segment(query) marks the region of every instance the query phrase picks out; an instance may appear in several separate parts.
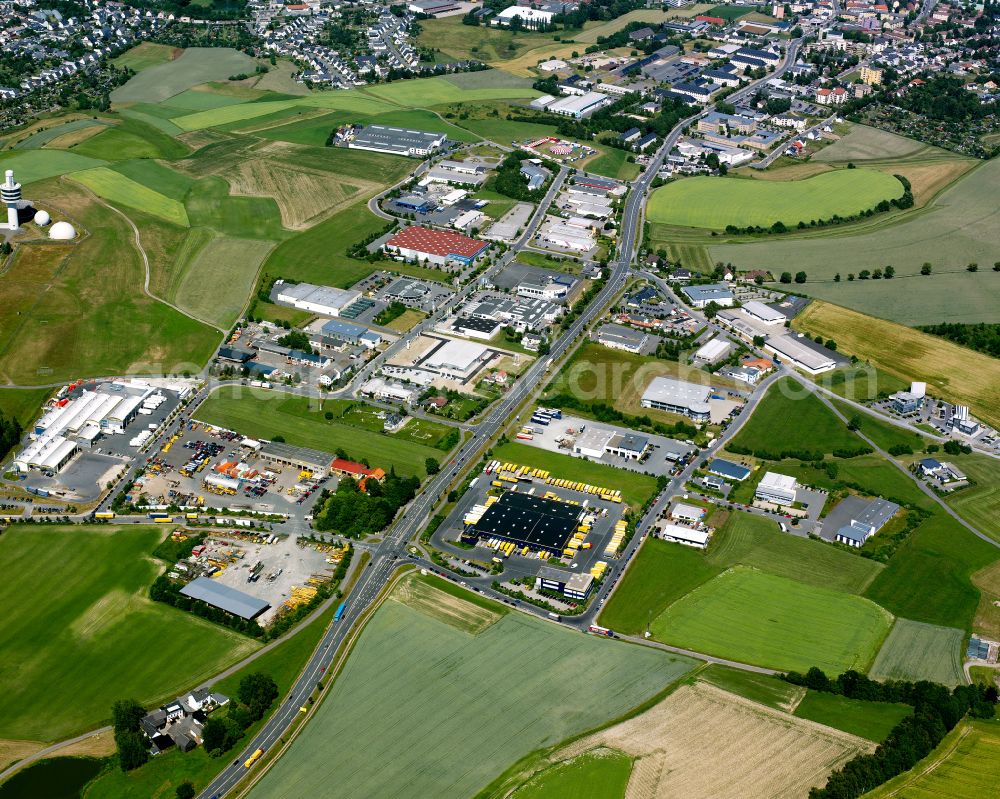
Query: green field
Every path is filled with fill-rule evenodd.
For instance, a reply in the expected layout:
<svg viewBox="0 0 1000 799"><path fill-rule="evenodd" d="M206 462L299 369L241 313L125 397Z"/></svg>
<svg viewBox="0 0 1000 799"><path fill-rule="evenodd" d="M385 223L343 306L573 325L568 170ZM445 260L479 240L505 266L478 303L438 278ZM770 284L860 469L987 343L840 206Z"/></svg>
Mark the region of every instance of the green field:
<svg viewBox="0 0 1000 799"><path fill-rule="evenodd" d="M813 691L809 691L795 709L794 716L807 719L877 742L883 741L894 727L904 718L912 714L913 710L909 705L874 702L852 699L837 695Z"/></svg>
<svg viewBox="0 0 1000 799"><path fill-rule="evenodd" d="M904 158L914 156L931 148L915 140L875 128L859 124L851 124L848 133L811 157L811 161L828 163L879 161Z"/></svg>
<svg viewBox="0 0 1000 799"><path fill-rule="evenodd" d="M627 755L613 750L600 750L581 755L571 760L555 764L536 775L527 783L512 794L512 799L620 799L624 796L632 771L633 759Z"/></svg>
<svg viewBox="0 0 1000 799"><path fill-rule="evenodd" d="M14 526L0 536L0 599L8 611L0 635L4 656L0 669L0 682L5 698L0 737L50 742L98 726L108 717L113 700L131 696L148 704L193 686L259 646L250 639L148 599L146 590L163 566L150 556L165 531L151 527L101 528Z"/></svg>
<svg viewBox="0 0 1000 799"><path fill-rule="evenodd" d="M872 440L877 447L888 450L895 446L908 446L915 452L920 452L931 442L919 434L898 426L876 415L863 412L843 402L833 399L832 403L848 420L856 416L860 422L859 432Z"/></svg>
<svg viewBox="0 0 1000 799"><path fill-rule="evenodd" d="M119 68L126 67L134 71L139 72L150 67L169 62L178 54L173 47L149 42L143 42L113 60L114 64Z"/></svg>
<svg viewBox="0 0 1000 799"><path fill-rule="evenodd" d="M997 521L1000 517L1000 463L995 459L976 454L954 457L949 455L949 461L955 464L969 477L973 484L946 497L947 504L961 516L981 531L1000 540L1000 526Z"/></svg>
<svg viewBox="0 0 1000 799"><path fill-rule="evenodd" d="M656 493L656 480L651 476L623 470L582 459L514 442L508 442L493 448L493 458L548 470L557 477L620 490L625 502L637 509L650 497Z"/></svg>
<svg viewBox="0 0 1000 799"><path fill-rule="evenodd" d="M870 664L890 627L892 618L885 610L862 598L786 579L741 566L737 566L706 583L672 605L652 623L653 636L658 640L681 647L738 661L778 669L806 670L816 665L832 676L850 668L864 670Z"/></svg>
<svg viewBox="0 0 1000 799"><path fill-rule="evenodd" d="M444 456L440 449L415 442L400 434L384 434L367 430L358 425L325 419L322 412L308 410L309 399L277 392L262 396L238 385L215 390L195 414L199 420L249 435L270 439L277 435L283 436L288 444L318 449L331 453L343 448L353 460L367 459L372 467L380 467L387 471L393 466L399 474L425 476L425 459L429 457L440 459Z"/></svg>
<svg viewBox="0 0 1000 799"><path fill-rule="evenodd" d="M636 178L640 172L637 164L628 161L629 153L620 149L608 147L605 152L588 163L586 167L586 171L620 180L631 180Z"/></svg>
<svg viewBox="0 0 1000 799"><path fill-rule="evenodd" d="M52 393L52 389L47 388L31 389L20 389L0 388L0 409L7 418L17 419L25 430L37 417L39 409Z"/></svg>
<svg viewBox="0 0 1000 799"><path fill-rule="evenodd" d="M844 170L824 173L807 179L792 181L761 181L701 176L675 181L654 191L647 206L650 222L672 225L720 230L729 225L769 227L779 220L791 229L801 221L828 219L835 215L846 216L873 207L882 200L901 197L903 185L890 175L867 169Z"/></svg>
<svg viewBox="0 0 1000 799"><path fill-rule="evenodd" d="M715 534L707 553L707 561L721 568L740 564L812 585L849 593L862 593L883 568L881 564L840 550L818 541L781 533L774 521L747 513L735 512Z"/></svg>
<svg viewBox="0 0 1000 799"><path fill-rule="evenodd" d="M187 48L175 60L149 65L123 85L111 93L111 100L116 104L140 102L155 103L176 95L196 85L214 80L224 80L233 74L254 71L255 61L245 54L229 48Z"/></svg>
<svg viewBox="0 0 1000 799"><path fill-rule="evenodd" d="M963 630L926 624L898 617L870 671L870 677L879 680L926 680L950 686L965 684L962 666L963 645L965 637Z"/></svg>
<svg viewBox="0 0 1000 799"><path fill-rule="evenodd" d="M815 382L837 395L854 401L863 402L877 399L881 395L909 389L910 383L888 372L883 371L869 365L859 366L848 365L823 374L814 378Z"/></svg>
<svg viewBox="0 0 1000 799"><path fill-rule="evenodd" d="M73 173L72 178L106 200L145 212L176 225L185 226L189 224L187 213L183 204L126 177L104 166L79 172Z"/></svg>
<svg viewBox="0 0 1000 799"><path fill-rule="evenodd" d="M54 150L29 150L4 153L0 153L0 170L14 169L17 180L24 185L72 172L103 166L103 161L69 152Z"/></svg>
<svg viewBox="0 0 1000 799"><path fill-rule="evenodd" d="M118 172L133 181L155 190L159 193L182 203L195 180L157 161L149 159L122 160L109 168Z"/></svg>
<svg viewBox="0 0 1000 799"><path fill-rule="evenodd" d="M73 152L94 158L114 161L138 158L180 158L188 153L188 148L155 125L133 118L123 118L118 124L74 146Z"/></svg>
<svg viewBox="0 0 1000 799"><path fill-rule="evenodd" d="M177 784L188 779L200 789L217 773L223 764L220 760L209 756L202 746L187 754L173 749L154 758L138 769L124 774L117 768L107 769L87 787L86 799L144 799L173 796ZM288 691L332 619L333 612L331 608L293 635L236 672L212 685L212 689L231 697L236 696L240 680L249 673L260 672L270 675L275 681L283 697ZM251 735L262 725L262 720L251 727Z"/></svg>
<svg viewBox="0 0 1000 799"><path fill-rule="evenodd" d="M716 664L710 664L697 674L698 679L733 693L777 710L791 712L806 693L806 689L775 677Z"/></svg>
<svg viewBox="0 0 1000 799"><path fill-rule="evenodd" d="M898 616L935 625L970 630L979 602L979 592L971 583L971 574L997 560L998 552L996 547L977 538L942 513L936 512L929 519L919 525L899 549L865 592L866 596Z"/></svg>
<svg viewBox="0 0 1000 799"><path fill-rule="evenodd" d="M911 324L928 324L944 321L998 321L996 310L1000 305L1000 281L988 270L1000 257L1000 210L992 200L1000 171L1000 162L988 161L976 167L922 208L910 212L892 224L849 234L831 228L784 240L772 239L754 243L711 246L711 260L735 263L740 269L771 268L784 262L807 272L810 280L801 288L806 293L877 316ZM898 277L892 281L847 281L848 273L859 273L863 269L883 268L892 264ZM932 263L933 275L926 277L918 275L924 262ZM965 273L965 265L977 261L981 271L975 274ZM843 275L840 283L832 282L835 273Z"/></svg>
<svg viewBox="0 0 1000 799"><path fill-rule="evenodd" d="M41 148L47 143L65 134L79 130L107 125L105 120L87 119L79 119L55 125L50 128L43 129L18 142L12 149L16 150L27 150Z"/></svg>
<svg viewBox="0 0 1000 799"><path fill-rule="evenodd" d="M650 619L656 618L672 604L696 588L719 574L722 569L707 562L703 554L695 549L649 537L640 549L618 587L600 615L600 624L618 632L636 635L644 632Z"/></svg>
<svg viewBox="0 0 1000 799"><path fill-rule="evenodd" d="M219 342L217 333L143 293L144 269L127 222L75 183L66 181L50 181L34 185L31 196L41 204L58 206L87 234L70 244L26 243L19 246L10 269L0 279L4 302L0 304L0 375L5 381L22 385L36 385L94 375L123 374L168 374L199 370Z"/></svg>
<svg viewBox="0 0 1000 799"><path fill-rule="evenodd" d="M237 321L252 290L261 264L274 245L267 241L215 237L201 248L187 266L172 298L175 303L197 317L221 328L228 328Z"/></svg>
<svg viewBox="0 0 1000 799"><path fill-rule="evenodd" d="M764 453L805 452L831 453L838 449L855 450L864 445L817 397L792 378L784 378L771 385L751 417L733 439L730 446L734 452ZM797 424L789 425L788 419L795 419Z"/></svg>
<svg viewBox="0 0 1000 799"><path fill-rule="evenodd" d="M391 600L382 605L364 630L339 678L328 689L324 702L289 750L250 792L254 798L321 795L333 784L341 798L378 796L439 797L473 795L515 762L539 748L607 722L648 699L691 668L694 662L657 651L586 637L522 614L508 613L474 636L441 619L441 611L469 612L467 603L450 596L444 604L418 606ZM602 687L581 703L577 681L565 679L570 670Z"/></svg>
<svg viewBox="0 0 1000 799"><path fill-rule="evenodd" d="M994 721L962 721L945 738L935 751L912 769L875 790L864 795L866 799L935 799L981 799L995 793L1000 777L1000 729Z"/></svg>

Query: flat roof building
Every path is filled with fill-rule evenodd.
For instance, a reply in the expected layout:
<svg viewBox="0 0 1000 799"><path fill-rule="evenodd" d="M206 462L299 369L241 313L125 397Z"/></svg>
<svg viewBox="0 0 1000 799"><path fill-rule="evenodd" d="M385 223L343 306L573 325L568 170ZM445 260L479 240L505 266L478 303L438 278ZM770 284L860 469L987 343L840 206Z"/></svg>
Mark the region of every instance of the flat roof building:
<svg viewBox="0 0 1000 799"><path fill-rule="evenodd" d="M651 382L641 397L641 406L675 413L687 416L697 421L707 421L710 417L710 406L708 401L711 395L710 387L666 377L656 377Z"/></svg>
<svg viewBox="0 0 1000 799"><path fill-rule="evenodd" d="M348 147L405 156L426 156L443 146L447 138L445 134L427 132L377 125L369 125L355 132L348 142Z"/></svg>
<svg viewBox="0 0 1000 799"><path fill-rule="evenodd" d="M701 507L683 503L679 503L670 510L670 518L692 523L700 522L706 516L706 509Z"/></svg>
<svg viewBox="0 0 1000 799"><path fill-rule="evenodd" d="M767 471L755 490L755 498L763 501L781 505L792 505L796 500L796 492L798 485L795 477Z"/></svg>
<svg viewBox="0 0 1000 799"><path fill-rule="evenodd" d="M741 482L751 475L751 469L736 463L720 458L716 458L711 461L709 465L709 472L726 478Z"/></svg>
<svg viewBox="0 0 1000 799"><path fill-rule="evenodd" d="M641 352L649 340L648 334L619 325L606 324L598 332L598 342L604 346L637 354Z"/></svg>
<svg viewBox="0 0 1000 799"><path fill-rule="evenodd" d="M345 308L361 297L361 292L354 290L348 290L325 286L318 286L306 283L293 284L280 280L275 283L271 293L272 300L278 304L289 306L326 316L336 317Z"/></svg>
<svg viewBox="0 0 1000 799"><path fill-rule="evenodd" d="M858 513L853 516L850 522L839 529L835 535L835 541L857 548L861 547L870 537L878 532L901 509L898 505L880 498L876 498L869 503Z"/></svg>
<svg viewBox="0 0 1000 799"><path fill-rule="evenodd" d="M509 491L503 493L498 500L489 506L474 525L467 525L462 538L491 539L512 542L519 547L545 551L555 556L561 555L571 535L576 529L582 511L580 506L516 492Z"/></svg>
<svg viewBox="0 0 1000 799"><path fill-rule="evenodd" d="M699 309L706 307L709 303L713 302L722 307L729 307L733 305L734 297L732 290L723 284L710 284L706 285L685 286L681 290L688 298L692 306Z"/></svg>
<svg viewBox="0 0 1000 799"><path fill-rule="evenodd" d="M328 475L332 456L326 452L309 448L295 446L280 442L269 441L262 444L259 450L259 456L264 460L284 466L291 466L298 469L311 471L316 479Z"/></svg>
<svg viewBox="0 0 1000 799"><path fill-rule="evenodd" d="M771 326L776 325L782 325L788 318L779 311L763 303L756 300L751 300L744 303L742 307L744 312L748 314L764 324Z"/></svg>
<svg viewBox="0 0 1000 799"><path fill-rule="evenodd" d="M254 619L270 607L269 603L251 595L207 577L201 576L179 590L181 594L200 601L244 619Z"/></svg>
<svg viewBox="0 0 1000 799"><path fill-rule="evenodd" d="M710 538L708 532L696 530L686 527L665 522L658 522L657 527L659 537L667 541L702 549L706 548Z"/></svg>
<svg viewBox="0 0 1000 799"><path fill-rule="evenodd" d="M721 337L717 337L708 341L699 348L694 354L694 360L706 363L715 363L724 357L732 349L732 343L726 339Z"/></svg>
<svg viewBox="0 0 1000 799"><path fill-rule="evenodd" d="M550 112L579 119L588 117L601 108L612 103L614 98L600 92L588 92L582 95L573 95L555 100L547 106L546 110Z"/></svg>
<svg viewBox="0 0 1000 799"><path fill-rule="evenodd" d="M835 369L837 365L836 361L831 357L827 356L805 343L796 336L788 335L782 335L767 339L764 348L797 367L811 374L818 374Z"/></svg>
<svg viewBox="0 0 1000 799"><path fill-rule="evenodd" d="M377 347L382 343L381 335L362 326L338 319L332 319L322 324L321 331L325 336L335 341L341 341L347 344L363 346L370 349Z"/></svg>
<svg viewBox="0 0 1000 799"><path fill-rule="evenodd" d="M420 363L420 367L427 370L434 371L449 377L464 380L472 376L490 357L491 351L485 346L471 342L455 340L448 340L438 347Z"/></svg>

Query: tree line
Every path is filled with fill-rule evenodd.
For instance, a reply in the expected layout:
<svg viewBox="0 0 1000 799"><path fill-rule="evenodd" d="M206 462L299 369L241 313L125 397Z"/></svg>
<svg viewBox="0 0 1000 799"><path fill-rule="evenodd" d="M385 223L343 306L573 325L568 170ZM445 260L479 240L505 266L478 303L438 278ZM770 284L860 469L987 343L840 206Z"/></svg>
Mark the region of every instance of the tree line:
<svg viewBox="0 0 1000 799"><path fill-rule="evenodd" d="M982 719L993 718L998 697L996 688L979 685L963 685L950 690L946 686L926 681L875 681L852 669L831 680L820 668L813 667L805 674L790 672L783 677L786 681L817 691L870 702L902 703L914 707L913 715L904 718L872 754L860 754L831 774L825 786L810 790L809 799L855 799L911 768L933 751L942 740L966 715Z"/></svg>
<svg viewBox="0 0 1000 799"><path fill-rule="evenodd" d="M384 530L393 520L399 509L413 499L420 485L420 479L416 477L399 477L393 470L381 482L371 479L365 480L365 491L361 490L357 481L349 477L342 477L334 494L324 490L317 505L321 508L314 514L314 528L320 531L332 531L351 538L357 538Z"/></svg>
<svg viewBox="0 0 1000 799"><path fill-rule="evenodd" d="M1000 358L1000 324L990 323L967 324L963 323L940 323L942 324L919 326L921 331L947 339L957 344L994 357ZM0 452L2 452L2 445L0 445Z"/></svg>

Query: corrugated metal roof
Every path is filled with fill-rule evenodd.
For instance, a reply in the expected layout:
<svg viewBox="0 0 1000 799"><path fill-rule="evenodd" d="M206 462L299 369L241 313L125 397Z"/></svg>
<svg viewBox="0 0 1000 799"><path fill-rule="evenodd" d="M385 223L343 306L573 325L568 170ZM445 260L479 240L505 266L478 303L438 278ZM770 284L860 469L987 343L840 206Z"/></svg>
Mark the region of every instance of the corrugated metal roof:
<svg viewBox="0 0 1000 799"><path fill-rule="evenodd" d="M269 603L233 588L206 577L199 577L180 590L183 595L202 601L245 619L252 619L270 607Z"/></svg>

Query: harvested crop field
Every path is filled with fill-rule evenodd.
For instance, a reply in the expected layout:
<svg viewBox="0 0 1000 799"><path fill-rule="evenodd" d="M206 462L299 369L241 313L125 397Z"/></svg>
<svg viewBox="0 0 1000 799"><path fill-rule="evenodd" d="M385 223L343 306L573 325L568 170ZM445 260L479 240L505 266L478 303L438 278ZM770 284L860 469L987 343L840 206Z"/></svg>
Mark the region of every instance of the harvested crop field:
<svg viewBox="0 0 1000 799"><path fill-rule="evenodd" d="M481 633L502 617L498 606L496 611L480 605L474 604L437 588L429 581L410 576L399 583L389 600L399 602L432 618L445 623L462 631L475 635Z"/></svg>
<svg viewBox="0 0 1000 799"><path fill-rule="evenodd" d="M923 623L902 618L898 618L870 670L870 677L879 680L927 680L951 686L965 683L962 667L962 647L965 635L962 630Z"/></svg>
<svg viewBox="0 0 1000 799"><path fill-rule="evenodd" d="M996 386L1000 385L1000 361L942 339L889 321L873 318L849 309L823 302L813 302L795 319L794 326L798 330L834 339L841 353L852 355L904 380L920 380L928 383L930 393L950 401L969 405L975 414L993 425L1000 425L1000 406L996 401Z"/></svg>
<svg viewBox="0 0 1000 799"><path fill-rule="evenodd" d="M930 151L944 152L912 139L875 128L858 124L851 124L849 132L838 140L811 157L810 161L828 162L877 161L913 156L919 153Z"/></svg>
<svg viewBox="0 0 1000 799"><path fill-rule="evenodd" d="M682 687L647 712L583 739L558 752L560 759L571 758L598 747L614 748L636 758L626 796L630 799L693 799L715 797L774 797L805 796L811 787L823 784L830 772L860 752L871 750L871 744L863 739L781 713L701 682Z"/></svg>
<svg viewBox="0 0 1000 799"><path fill-rule="evenodd" d="M379 797L448 799L475 795L507 768L541 746L550 745L614 719L646 700L693 667L692 660L618 642L600 641L523 614L508 613L475 636L439 619L439 611L429 614L397 601L387 601L379 608L362 633L342 672L326 690L327 697L293 744L249 792L254 799L328 795L334 785L339 799ZM581 680L599 688L581 700ZM483 601L478 595L462 593L461 603Z"/></svg>
<svg viewBox="0 0 1000 799"><path fill-rule="evenodd" d="M339 179L326 170L294 166L261 158L239 162L235 169L226 173L232 193L238 195L272 197L279 206L283 227L295 230L306 228L325 216L347 207L363 192L375 193L380 184L355 178L348 182Z"/></svg>

